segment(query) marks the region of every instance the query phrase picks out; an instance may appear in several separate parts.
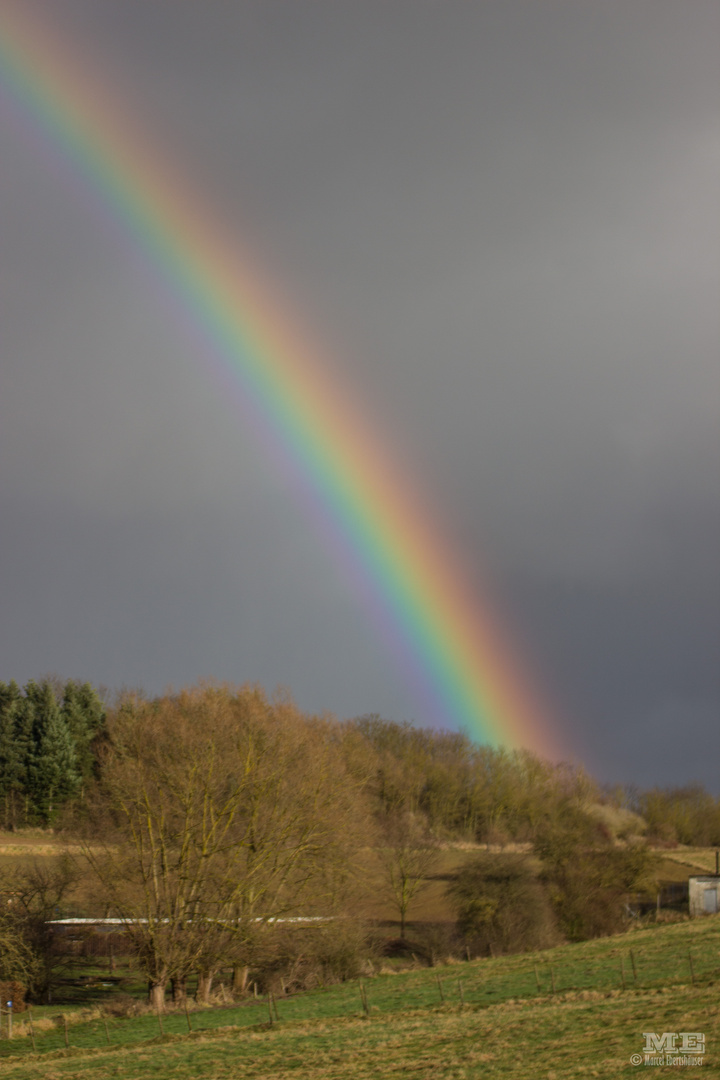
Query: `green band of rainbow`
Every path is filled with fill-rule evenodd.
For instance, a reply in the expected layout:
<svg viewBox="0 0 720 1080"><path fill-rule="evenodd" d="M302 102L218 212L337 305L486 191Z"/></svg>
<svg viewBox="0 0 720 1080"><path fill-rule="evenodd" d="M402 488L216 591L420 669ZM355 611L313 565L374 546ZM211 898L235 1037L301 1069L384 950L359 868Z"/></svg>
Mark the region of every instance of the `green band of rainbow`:
<svg viewBox="0 0 720 1080"><path fill-rule="evenodd" d="M516 667L495 619L463 583L449 546L410 491L407 479L399 474L361 416L331 380L316 351L289 321L284 309L258 281L258 277L195 197L181 187L174 172L150 150L105 92L100 79L80 74L88 69L48 28L7 3L0 8L0 89L96 192L116 221L144 250L232 375L314 489L383 604L387 616L437 704L439 725L463 728L480 741L534 750L546 756L560 757L550 727Z"/></svg>

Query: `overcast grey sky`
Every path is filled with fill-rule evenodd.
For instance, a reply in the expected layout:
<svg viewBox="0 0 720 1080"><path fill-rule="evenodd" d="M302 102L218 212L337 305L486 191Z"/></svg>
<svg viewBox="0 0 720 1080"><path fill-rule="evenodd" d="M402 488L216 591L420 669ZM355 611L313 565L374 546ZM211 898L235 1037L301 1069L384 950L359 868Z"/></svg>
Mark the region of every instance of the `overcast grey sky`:
<svg viewBox="0 0 720 1080"><path fill-rule="evenodd" d="M528 663L557 707L561 742L601 780L720 785L720 385L719 350L720 8L714 0L427 0L47 0L22 2L75 44L140 119L158 147L199 190L231 232L246 237L332 352L337 368L425 486L435 512L486 577ZM33 134L0 108L0 597L0 679L26 680L50 671L115 687L140 684L152 693L202 677L287 685L303 707L439 725L386 654L365 609L288 479L247 431L144 266Z"/></svg>

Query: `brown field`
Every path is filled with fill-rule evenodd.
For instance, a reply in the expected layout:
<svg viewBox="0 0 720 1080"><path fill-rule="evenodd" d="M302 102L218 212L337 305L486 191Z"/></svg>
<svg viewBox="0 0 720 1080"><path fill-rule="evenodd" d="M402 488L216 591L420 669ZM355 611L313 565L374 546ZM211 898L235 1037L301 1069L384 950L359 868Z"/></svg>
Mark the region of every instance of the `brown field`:
<svg viewBox="0 0 720 1080"><path fill-rule="evenodd" d="M485 845L464 843L448 845L441 850L437 867L411 905L409 923L440 923L453 921L454 913L445 896L450 879L460 867L488 849ZM53 860L66 853L78 857L82 851L77 844L68 843L61 834L31 829L12 833L0 832L0 874L10 872L14 866L25 866L37 860ZM358 902L357 913L360 917L389 924L397 922L397 913L383 892L381 865L376 852L368 849L360 859L361 898ZM690 875L715 872L715 849L679 847L675 849L657 849L657 881L665 883L684 882ZM69 899L74 914L89 914L85 889L81 884ZM493 845L492 851L526 851L530 845L509 844L502 848Z"/></svg>

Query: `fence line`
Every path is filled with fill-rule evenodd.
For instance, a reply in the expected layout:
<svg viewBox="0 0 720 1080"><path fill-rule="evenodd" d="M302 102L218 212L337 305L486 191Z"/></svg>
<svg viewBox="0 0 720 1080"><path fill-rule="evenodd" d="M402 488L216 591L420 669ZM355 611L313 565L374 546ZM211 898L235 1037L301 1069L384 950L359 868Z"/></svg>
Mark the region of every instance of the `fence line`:
<svg viewBox="0 0 720 1080"><path fill-rule="evenodd" d="M455 989L447 968L445 981L438 972L409 972L392 976L380 973L374 977L372 1012L396 1012L417 1009L442 1009L483 1008L510 998L539 999L585 991L630 993L681 984L697 985L720 977L720 966L716 949L697 957L684 942L680 948L638 951L625 945L608 950L606 955L591 957L580 955L559 963L557 959L503 957L474 964L470 971L464 963L455 965L463 971ZM161 1037L192 1038L224 1028L239 1030L358 1015L358 988L362 1013L369 1018L371 1011L364 979L329 987L326 993L333 994L331 1011L322 1006L332 1001L311 991L283 997L282 1014L271 990L265 999L256 996L235 1006L222 1006L194 1012L194 1025L186 1002L181 1010L134 1018L113 1022L104 1016L96 1020L71 1023L67 1014L60 1015L53 1031L43 1031L29 1009L27 1020L16 1014L14 1032L11 1028L13 1009L0 1008L0 1057L23 1056L40 1045L40 1053L69 1048L129 1047L159 1037L151 1035L149 1025L156 1022ZM116 1041L110 1037L121 1030L127 1037L129 1024L134 1024L138 1037ZM633 984L628 988L626 959L633 973ZM226 1016L235 1018L235 1022L221 1022ZM393 986L394 979L402 979L402 986Z"/></svg>

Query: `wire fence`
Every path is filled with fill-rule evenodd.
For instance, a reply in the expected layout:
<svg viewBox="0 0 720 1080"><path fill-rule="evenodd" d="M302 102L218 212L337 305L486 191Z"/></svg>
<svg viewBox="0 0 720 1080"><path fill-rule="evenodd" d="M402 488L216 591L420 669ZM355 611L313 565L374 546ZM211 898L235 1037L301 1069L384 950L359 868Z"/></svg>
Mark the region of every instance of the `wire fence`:
<svg viewBox="0 0 720 1080"><path fill-rule="evenodd" d="M337 1019L422 1009L482 1009L494 1004L527 999L567 999L568 995L588 996L629 993L683 985L705 985L720 978L720 932L670 943L639 934L626 940L606 939L540 954L528 954L393 973L388 970L362 979L297 994L259 994L232 1005L197 1008L188 1002L169 1011L116 1019L103 1013L101 1004L88 1017L89 1009L48 1015L48 1009L15 1013L4 1001L0 1017L0 1058L128 1045L159 1039L202 1036L230 1028L239 1030L305 1021Z"/></svg>

